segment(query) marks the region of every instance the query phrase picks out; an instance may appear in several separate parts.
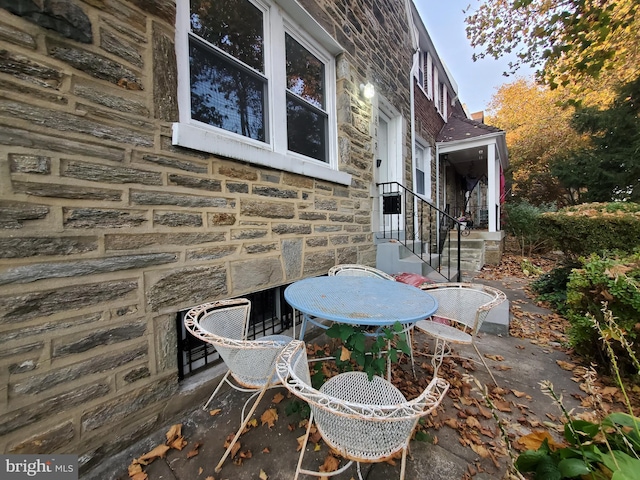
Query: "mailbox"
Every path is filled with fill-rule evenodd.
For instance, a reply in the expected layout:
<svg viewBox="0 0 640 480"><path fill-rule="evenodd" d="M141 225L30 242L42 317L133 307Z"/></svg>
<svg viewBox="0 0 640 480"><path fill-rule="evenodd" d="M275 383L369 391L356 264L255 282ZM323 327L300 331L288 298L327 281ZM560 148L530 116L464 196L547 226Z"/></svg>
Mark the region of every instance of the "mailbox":
<svg viewBox="0 0 640 480"><path fill-rule="evenodd" d="M387 194L383 194L383 214L402 214L402 208L401 193L389 193Z"/></svg>

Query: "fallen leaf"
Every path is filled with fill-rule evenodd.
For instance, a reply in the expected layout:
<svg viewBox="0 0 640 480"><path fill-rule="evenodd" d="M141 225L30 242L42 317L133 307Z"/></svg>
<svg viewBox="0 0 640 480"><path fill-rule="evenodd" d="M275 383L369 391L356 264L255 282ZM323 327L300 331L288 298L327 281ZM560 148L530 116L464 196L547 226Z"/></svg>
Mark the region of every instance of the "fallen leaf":
<svg viewBox="0 0 640 480"><path fill-rule="evenodd" d="M488 449L482 445L471 444L471 449L482 458L488 458L490 454Z"/></svg>
<svg viewBox="0 0 640 480"><path fill-rule="evenodd" d="M231 458L234 458L241 447L241 444L238 440L233 446L230 453Z"/></svg>
<svg viewBox="0 0 640 480"><path fill-rule="evenodd" d="M148 475L144 472L139 472L141 473L136 473L135 475L131 476L131 480L146 480L148 479Z"/></svg>
<svg viewBox="0 0 640 480"><path fill-rule="evenodd" d="M515 442L525 447L525 450L538 450L542 444L545 439L548 441L548 444L552 451L554 451L562 445L556 443L552 436L546 431L538 430L517 439Z"/></svg>
<svg viewBox="0 0 640 480"><path fill-rule="evenodd" d="M298 437L297 438L297 445L298 443L296 450L298 452L303 448L305 440L306 434Z"/></svg>
<svg viewBox="0 0 640 480"><path fill-rule="evenodd" d="M129 465L128 469L128 473L130 477L132 477L136 474L142 472L142 466L134 461L133 463Z"/></svg>
<svg viewBox="0 0 640 480"><path fill-rule="evenodd" d="M468 427L480 429L482 427L480 423L477 419L476 417L470 416L466 419L465 423L466 423Z"/></svg>
<svg viewBox="0 0 640 480"><path fill-rule="evenodd" d="M182 436L181 432L182 424L176 424L172 426L166 434L167 442L167 444L169 444L175 440L177 438Z"/></svg>
<svg viewBox="0 0 640 480"><path fill-rule="evenodd" d="M341 349L340 361L346 361L350 360L351 356L351 351L349 351L346 347L342 346Z"/></svg>
<svg viewBox="0 0 640 480"><path fill-rule="evenodd" d="M261 468L259 476L260 480L268 480L268 476Z"/></svg>
<svg viewBox="0 0 640 480"><path fill-rule="evenodd" d="M212 476L207 476L205 480L214 480L216 479Z"/></svg>
<svg viewBox="0 0 640 480"><path fill-rule="evenodd" d="M185 438L181 436L179 437L174 439L169 445L170 447L175 449L177 450L181 450L186 446L188 442L184 439Z"/></svg>
<svg viewBox="0 0 640 480"><path fill-rule="evenodd" d="M159 445L149 452L138 458L138 462L144 465L149 463L157 458L163 458L170 449L170 447L166 445Z"/></svg>
<svg viewBox="0 0 640 480"><path fill-rule="evenodd" d="M262 414L261 419L261 425L267 424L270 429L274 426L276 420L277 422L278 418L278 414L276 408L271 408L273 409L268 409Z"/></svg>
<svg viewBox="0 0 640 480"><path fill-rule="evenodd" d="M216 409L209 411L210 416L214 416L218 415L221 411L221 409L217 408L219 409Z"/></svg>
<svg viewBox="0 0 640 480"><path fill-rule="evenodd" d="M279 392L273 397L272 401L273 403L278 404L285 398L283 394Z"/></svg>
<svg viewBox="0 0 640 480"><path fill-rule="evenodd" d="M453 429L458 429L458 421L454 418L447 418L443 423Z"/></svg>
<svg viewBox="0 0 640 480"><path fill-rule="evenodd" d="M200 443L196 442L194 445L192 450L187 453L187 458L191 458L197 455L198 455L199 451L200 450L198 450L201 445Z"/></svg>
<svg viewBox="0 0 640 480"><path fill-rule="evenodd" d="M497 365L499 366L495 366L494 369L500 371L507 371L512 369L512 367L504 365Z"/></svg>
<svg viewBox="0 0 640 480"><path fill-rule="evenodd" d="M270 453L270 449L267 447L265 447L262 451L262 453Z"/></svg>
<svg viewBox="0 0 640 480"><path fill-rule="evenodd" d="M327 455L325 458L323 465L319 467L319 471L322 472L332 472L337 470L339 465L339 459L331 455Z"/></svg>
<svg viewBox="0 0 640 480"><path fill-rule="evenodd" d="M514 395L518 398L520 398L526 395L526 393L524 392L519 391L515 390L512 390L513 395Z"/></svg>
<svg viewBox="0 0 640 480"><path fill-rule="evenodd" d="M572 363L560 360L556 360L556 363L563 369L569 371L571 371L576 368L576 365Z"/></svg>
<svg viewBox="0 0 640 480"><path fill-rule="evenodd" d="M485 357L495 361L504 361L504 357L500 355L490 354L484 354Z"/></svg>

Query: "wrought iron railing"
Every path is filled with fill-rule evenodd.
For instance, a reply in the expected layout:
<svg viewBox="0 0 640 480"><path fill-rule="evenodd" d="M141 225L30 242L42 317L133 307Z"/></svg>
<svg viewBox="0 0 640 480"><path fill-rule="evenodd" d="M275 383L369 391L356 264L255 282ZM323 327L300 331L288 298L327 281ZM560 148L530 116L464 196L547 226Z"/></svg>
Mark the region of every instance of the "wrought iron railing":
<svg viewBox="0 0 640 480"><path fill-rule="evenodd" d="M379 239L393 239L401 243L406 249L419 258L433 270L449 281L461 281L460 258L460 228L455 228L459 222L447 212L439 209L412 191L397 182L377 183L382 203L381 207L384 219L381 226L379 234ZM457 235L458 242L450 242L452 235ZM457 255L452 255L452 249L457 249Z"/></svg>

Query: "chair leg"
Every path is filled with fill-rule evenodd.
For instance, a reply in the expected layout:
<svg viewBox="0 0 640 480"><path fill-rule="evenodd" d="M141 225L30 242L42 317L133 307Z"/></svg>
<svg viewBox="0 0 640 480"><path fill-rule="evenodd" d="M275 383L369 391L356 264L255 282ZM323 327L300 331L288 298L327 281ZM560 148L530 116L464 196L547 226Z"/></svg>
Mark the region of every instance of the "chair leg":
<svg viewBox="0 0 640 480"><path fill-rule="evenodd" d="M473 343L472 343L476 352L478 356L482 362L484 364L485 368L491 377L495 385L498 386L498 384L494 376L490 370L486 362L477 347L474 341Z"/></svg>
<svg viewBox="0 0 640 480"><path fill-rule="evenodd" d="M444 356L447 348L446 342L440 338L436 338L433 355L431 361L434 370L433 375L434 377L437 376L437 372L443 361Z"/></svg>
<svg viewBox="0 0 640 480"><path fill-rule="evenodd" d="M406 464L407 450L408 446L406 444L403 450L402 454L401 467L400 480L404 480L406 468Z"/></svg>
<svg viewBox="0 0 640 480"><path fill-rule="evenodd" d="M313 412L311 412L309 418L304 440L301 450L296 469L294 480L297 480L300 473L303 459L306 450L306 446L309 438L310 432L311 427L313 422Z"/></svg>
<svg viewBox="0 0 640 480"><path fill-rule="evenodd" d="M229 369L220 381L214 391L209 398L203 407L204 408L202 409L206 411L209 405L213 399L220 389L223 384L227 379L231 372Z"/></svg>
<svg viewBox="0 0 640 480"><path fill-rule="evenodd" d="M224 462L242 433L251 418L262 398L266 392L270 384L265 384L265 385L258 396L252 407L244 419L241 425L233 439L230 443L225 452L223 456L215 468L215 472L218 473L221 469Z"/></svg>

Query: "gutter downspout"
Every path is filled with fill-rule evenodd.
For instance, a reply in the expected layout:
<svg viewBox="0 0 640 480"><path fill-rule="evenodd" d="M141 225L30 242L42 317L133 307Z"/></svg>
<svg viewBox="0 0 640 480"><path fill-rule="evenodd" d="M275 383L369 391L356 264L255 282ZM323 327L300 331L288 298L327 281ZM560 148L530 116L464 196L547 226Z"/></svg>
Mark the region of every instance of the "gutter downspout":
<svg viewBox="0 0 640 480"><path fill-rule="evenodd" d="M416 30L414 22L410 2L412 0L405 0L405 6L409 28L409 33L411 37L412 45L414 51L413 56L412 66L410 70L409 80L410 84L410 114L411 128L410 132L411 150L411 170L412 186L411 190L415 191L415 156L415 139L416 135L415 122L415 97L414 76L419 63L419 56L420 51L418 39L416 36ZM414 237L419 234L414 233ZM413 240L418 240L418 238L413 238Z"/></svg>

